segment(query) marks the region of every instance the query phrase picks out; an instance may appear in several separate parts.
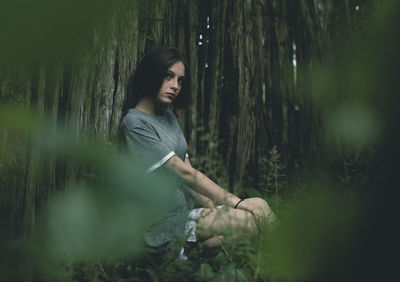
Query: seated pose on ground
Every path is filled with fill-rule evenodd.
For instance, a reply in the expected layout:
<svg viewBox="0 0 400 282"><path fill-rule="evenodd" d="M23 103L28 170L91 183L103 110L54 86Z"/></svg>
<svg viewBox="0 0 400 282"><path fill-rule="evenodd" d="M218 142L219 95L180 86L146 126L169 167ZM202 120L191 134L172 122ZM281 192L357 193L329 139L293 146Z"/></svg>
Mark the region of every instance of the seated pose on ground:
<svg viewBox="0 0 400 282"><path fill-rule="evenodd" d="M138 100L129 110L123 119L121 125L123 132L127 153L135 157L139 156L146 167L148 173L157 173L161 171L178 179L174 203L164 217L155 224L145 233L145 240L148 245L155 248L176 245L180 237L189 242L199 242L207 247L217 246L228 240L235 240L256 234L261 225L273 223L275 219L273 213L266 202L259 198L248 198L243 200L223 189L202 173L191 166L187 152L187 144L175 115L168 108L179 95L183 95L182 90L187 65L179 51L173 48L159 48L151 52L141 61L136 70L133 81L133 94ZM184 194L193 196L203 208L188 210L182 189L188 190ZM184 256L180 247L180 257ZM220 205L215 208L214 203Z"/></svg>

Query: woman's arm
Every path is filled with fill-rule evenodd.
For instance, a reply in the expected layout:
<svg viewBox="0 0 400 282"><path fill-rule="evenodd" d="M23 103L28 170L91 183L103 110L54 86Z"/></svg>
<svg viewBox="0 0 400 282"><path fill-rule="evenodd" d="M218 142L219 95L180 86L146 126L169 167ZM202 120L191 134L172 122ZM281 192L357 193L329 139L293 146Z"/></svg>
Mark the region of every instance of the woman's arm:
<svg viewBox="0 0 400 282"><path fill-rule="evenodd" d="M213 208L215 208L215 205L214 205L212 200L205 196L186 186L185 187L186 190L190 196L196 203L197 204L202 207Z"/></svg>
<svg viewBox="0 0 400 282"><path fill-rule="evenodd" d="M219 186L211 180L205 175L199 171L195 169L189 164L184 162L178 157L174 154L165 164L166 168L171 172L177 176L187 185L192 189L205 196L215 202L221 204L225 205L229 207L234 207L240 199L236 196L230 193Z"/></svg>
<svg viewBox="0 0 400 282"><path fill-rule="evenodd" d="M186 191L188 192L191 197L195 200L195 202L201 206L210 208L214 208L215 207L212 200L205 196L188 187L189 186L185 186ZM186 157L185 160L185 164L190 166L192 168L189 158Z"/></svg>
<svg viewBox="0 0 400 282"><path fill-rule="evenodd" d="M205 196L215 202L230 207L234 207L241 199L230 193L219 186L202 173L193 168L189 163L185 163L178 157L175 155L165 163L167 169L184 181L184 183L194 190ZM262 198L250 198L242 201L237 207L239 209L245 210L252 213L257 224L258 225L268 222L274 222L275 217L267 203Z"/></svg>

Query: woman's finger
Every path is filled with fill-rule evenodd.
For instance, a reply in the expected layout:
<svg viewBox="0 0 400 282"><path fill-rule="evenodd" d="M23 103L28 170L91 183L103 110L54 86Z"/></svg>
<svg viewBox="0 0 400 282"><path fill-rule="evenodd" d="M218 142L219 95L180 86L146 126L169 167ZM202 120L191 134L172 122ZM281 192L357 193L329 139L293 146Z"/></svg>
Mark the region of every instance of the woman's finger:
<svg viewBox="0 0 400 282"><path fill-rule="evenodd" d="M259 226L263 223L263 212L258 208L254 208L253 210L253 214L255 221L258 227Z"/></svg>
<svg viewBox="0 0 400 282"><path fill-rule="evenodd" d="M257 210L257 215L258 225L263 225L267 222L269 214L268 210L261 208L260 206Z"/></svg>

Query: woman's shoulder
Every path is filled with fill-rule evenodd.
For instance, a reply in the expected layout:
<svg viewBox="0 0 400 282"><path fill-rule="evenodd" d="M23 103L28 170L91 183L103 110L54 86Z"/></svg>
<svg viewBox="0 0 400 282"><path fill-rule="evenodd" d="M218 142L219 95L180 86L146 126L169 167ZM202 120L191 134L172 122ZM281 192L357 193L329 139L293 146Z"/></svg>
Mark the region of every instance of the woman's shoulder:
<svg viewBox="0 0 400 282"><path fill-rule="evenodd" d="M130 109L122 120L121 125L127 129L140 128L157 128L167 126L172 123L178 123L177 118L173 112L173 111L164 108L161 116L154 116L150 114L134 109Z"/></svg>
<svg viewBox="0 0 400 282"><path fill-rule="evenodd" d="M138 127L142 127L146 125L146 116L145 116L139 111L134 109L130 109L127 113L122 120L121 125L122 126L128 129L130 129Z"/></svg>
<svg viewBox="0 0 400 282"><path fill-rule="evenodd" d="M170 120L175 121L173 122L178 122L177 116L175 114L172 110L168 109L164 109L164 115Z"/></svg>
<svg viewBox="0 0 400 282"><path fill-rule="evenodd" d="M163 110L163 114L166 116L172 117L176 118L176 117L173 111L167 108L164 108Z"/></svg>

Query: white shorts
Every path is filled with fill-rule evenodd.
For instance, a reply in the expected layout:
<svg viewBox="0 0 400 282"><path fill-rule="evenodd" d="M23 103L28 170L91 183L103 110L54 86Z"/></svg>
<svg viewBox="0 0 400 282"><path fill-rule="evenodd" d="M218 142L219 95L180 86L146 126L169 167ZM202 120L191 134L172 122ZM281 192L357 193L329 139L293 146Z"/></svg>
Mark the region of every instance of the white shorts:
<svg viewBox="0 0 400 282"><path fill-rule="evenodd" d="M195 208L197 209L192 209L189 213L188 218L185 225L185 233L186 241L189 242L197 242L196 237L195 232L196 234L197 221L200 215L204 208ZM220 205L216 207L221 209L222 205Z"/></svg>
<svg viewBox="0 0 400 282"><path fill-rule="evenodd" d="M200 216L200 215L204 208L197 208L190 210L185 226L185 233L186 241L189 242L197 242L196 235L197 221ZM182 246L178 259L179 260L187 260L187 256L184 254L184 250L183 246ZM221 208L222 206L223 205L219 205L215 208Z"/></svg>

